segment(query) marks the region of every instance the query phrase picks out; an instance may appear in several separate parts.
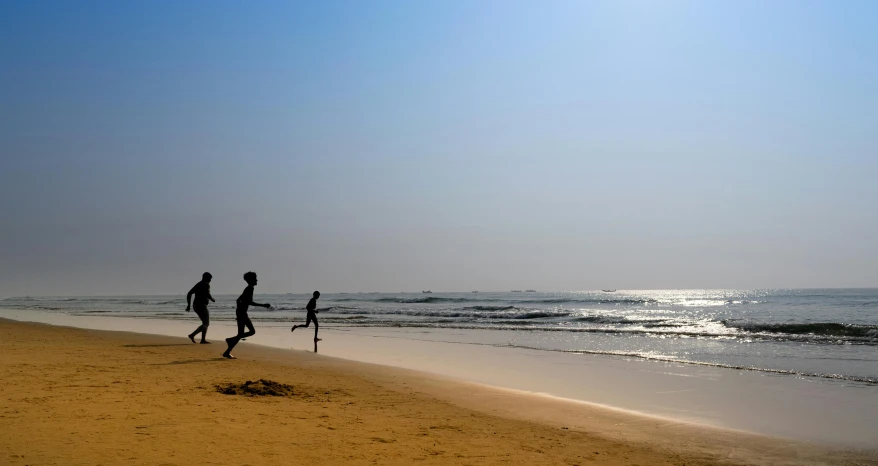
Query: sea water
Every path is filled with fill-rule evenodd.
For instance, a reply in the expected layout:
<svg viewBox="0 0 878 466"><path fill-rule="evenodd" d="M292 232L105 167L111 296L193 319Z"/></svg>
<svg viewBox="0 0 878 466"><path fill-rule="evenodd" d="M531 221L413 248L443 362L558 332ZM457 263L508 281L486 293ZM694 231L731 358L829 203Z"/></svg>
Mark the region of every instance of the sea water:
<svg viewBox="0 0 878 466"><path fill-rule="evenodd" d="M410 338L432 338L416 329L467 329L466 333L438 332L434 334L461 343L562 352L602 354L840 380L866 384L878 384L878 289L810 289L802 290L642 290L552 292L379 293L323 293L318 305L321 328L352 332L365 327L411 328ZM0 299L0 308L44 311L76 315L198 321L194 313L185 313L185 296L76 297L9 297ZM272 309L252 308L249 315L258 326L286 327L304 320L304 307L310 296L305 294L257 295L255 301L272 303ZM209 306L212 321L234 321L235 295L225 295Z"/></svg>

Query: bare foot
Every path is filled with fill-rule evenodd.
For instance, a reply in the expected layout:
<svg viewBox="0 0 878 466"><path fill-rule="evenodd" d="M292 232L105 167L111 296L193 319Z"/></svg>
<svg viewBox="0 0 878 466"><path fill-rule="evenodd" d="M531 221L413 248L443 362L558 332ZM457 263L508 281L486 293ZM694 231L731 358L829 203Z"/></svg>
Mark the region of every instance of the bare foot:
<svg viewBox="0 0 878 466"><path fill-rule="evenodd" d="M188 335L189 339L194 343L196 343L196 341L194 339L194 335Z"/></svg>
<svg viewBox="0 0 878 466"><path fill-rule="evenodd" d="M199 343L202 344L211 344L211 342L204 340L203 340Z"/></svg>
<svg viewBox="0 0 878 466"><path fill-rule="evenodd" d="M238 359L229 353L227 352L226 352L221 355L225 358L232 359Z"/></svg>
<svg viewBox="0 0 878 466"><path fill-rule="evenodd" d="M318 338L315 337L314 340L315 342L322 341L322 339Z"/></svg>
<svg viewBox="0 0 878 466"><path fill-rule="evenodd" d="M299 326L295 325L291 328L291 332L292 332Z"/></svg>

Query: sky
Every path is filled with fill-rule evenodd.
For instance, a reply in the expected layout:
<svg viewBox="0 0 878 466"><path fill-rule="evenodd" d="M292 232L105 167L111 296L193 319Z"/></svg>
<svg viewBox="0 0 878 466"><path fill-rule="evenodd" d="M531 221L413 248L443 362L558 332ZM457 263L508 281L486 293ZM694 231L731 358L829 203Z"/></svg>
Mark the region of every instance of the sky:
<svg viewBox="0 0 878 466"><path fill-rule="evenodd" d="M0 296L184 294L206 270L214 274L213 293L239 293L247 270L259 273L259 293L356 291L583 290L596 289L878 287L878 2L866 1L344 1L298 2L182 1L45 1L0 2Z"/></svg>

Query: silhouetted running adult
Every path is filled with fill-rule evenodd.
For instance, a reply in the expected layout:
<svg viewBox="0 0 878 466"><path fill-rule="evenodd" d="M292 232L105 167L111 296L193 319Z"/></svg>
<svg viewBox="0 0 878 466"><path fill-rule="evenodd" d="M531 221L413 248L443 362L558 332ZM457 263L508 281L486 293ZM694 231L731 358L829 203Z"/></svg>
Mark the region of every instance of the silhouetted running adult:
<svg viewBox="0 0 878 466"><path fill-rule="evenodd" d="M247 313L248 309L250 305L270 308L270 304L267 303L263 304L253 302L253 296L254 288L257 283L257 276L254 272L250 271L242 276L248 285L243 292L237 299L236 316L238 331L238 335L226 339L229 348L223 353L223 357L231 359L236 359L231 353L232 350L239 341L244 338L255 335L255 329ZM245 333L245 327L250 330Z"/></svg>
<svg viewBox="0 0 878 466"><path fill-rule="evenodd" d="M202 333L200 344L210 344L206 339L206 334L209 324L209 313L207 307L208 301L215 302L210 293L210 283L212 279L212 275L205 271L201 281L194 286L187 294L187 306L186 311L189 312L192 305L192 296L195 295L194 305L194 309L203 324L188 336L193 343L197 343L194 338L197 334Z"/></svg>
<svg viewBox="0 0 878 466"><path fill-rule="evenodd" d="M315 332L314 336L315 346L315 353L316 351L316 342L322 340L317 337L319 326L318 321L315 314L320 312L316 310L316 302L320 295L319 291L315 291L312 298L308 303L306 307L307 312L306 321L306 325L295 325L291 328L291 332L298 328L308 328L311 322L313 321L315 325Z"/></svg>

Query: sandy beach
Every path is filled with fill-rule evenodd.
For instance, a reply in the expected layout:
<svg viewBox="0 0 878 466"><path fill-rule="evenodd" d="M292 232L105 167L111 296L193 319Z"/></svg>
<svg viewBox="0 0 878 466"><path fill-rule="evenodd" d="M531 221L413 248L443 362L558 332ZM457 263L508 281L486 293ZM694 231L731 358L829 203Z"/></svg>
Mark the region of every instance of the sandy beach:
<svg viewBox="0 0 878 466"><path fill-rule="evenodd" d="M584 403L599 407L695 424L817 444L834 449L878 449L878 434L873 427L878 408L878 385L702 366L615 356L565 353L508 347L504 344L518 336L507 332L447 329L363 328L322 326L319 354L339 359L406 369L457 381L515 390L524 394ZM86 329L177 337L192 332L193 320L171 320L166 317L107 317L99 314L69 315L64 313L0 308L0 318ZM258 333L243 344L245 349L257 345L276 349L313 352L311 333L292 334L284 318L269 322L258 322ZM211 325L211 338L222 344L222 338L237 332L232 322L220 320Z"/></svg>
<svg viewBox="0 0 878 466"><path fill-rule="evenodd" d="M0 466L13 465L679 465L878 466L878 182L878 1L584 1L154 2L15 0L0 3L0 102Z"/></svg>
<svg viewBox="0 0 878 466"><path fill-rule="evenodd" d="M833 451L813 445L622 412L591 405L457 381L408 370L349 361L306 352L246 345L237 350L239 361L220 359L221 345L194 345L183 338L78 329L0 320L0 346L6 356L0 368L5 383L2 393L0 456L8 464L264 464L292 463L337 464L689 464L878 464L871 452ZM262 379L293 386L288 396L250 396L221 394L216 387Z"/></svg>

